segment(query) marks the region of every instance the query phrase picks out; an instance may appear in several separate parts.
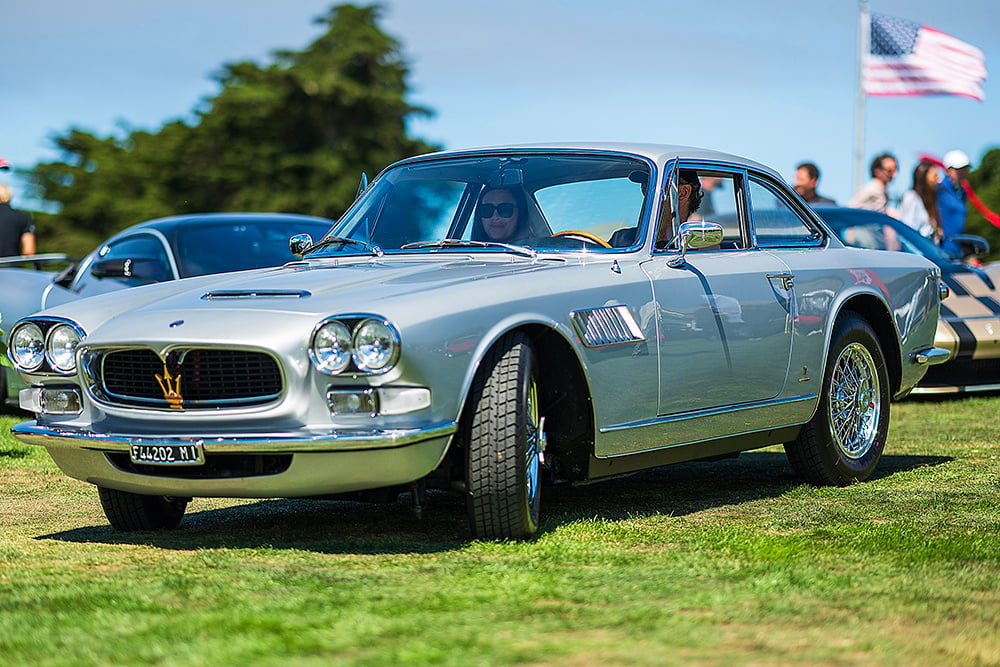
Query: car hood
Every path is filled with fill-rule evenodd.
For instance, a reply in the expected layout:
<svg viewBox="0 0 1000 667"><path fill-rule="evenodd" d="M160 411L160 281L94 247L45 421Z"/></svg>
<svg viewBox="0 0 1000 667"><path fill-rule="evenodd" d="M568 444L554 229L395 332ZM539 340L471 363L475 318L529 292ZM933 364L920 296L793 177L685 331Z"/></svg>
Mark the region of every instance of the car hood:
<svg viewBox="0 0 1000 667"><path fill-rule="evenodd" d="M184 335L191 338L218 339L224 330L236 332L241 327L256 327L282 313L284 325L301 318L311 325L329 315L367 313L391 316L401 302L413 307L418 292L420 302L448 298L440 293L452 290L472 290L479 295L491 295L491 289L479 283L503 277L537 273L565 263L563 259L482 258L468 256L415 259L391 257L359 261L321 260L294 262L282 267L179 280L92 297L45 311L46 315L68 318L83 327L91 343L125 339L141 342L145 332L162 331L164 327L184 327Z"/></svg>

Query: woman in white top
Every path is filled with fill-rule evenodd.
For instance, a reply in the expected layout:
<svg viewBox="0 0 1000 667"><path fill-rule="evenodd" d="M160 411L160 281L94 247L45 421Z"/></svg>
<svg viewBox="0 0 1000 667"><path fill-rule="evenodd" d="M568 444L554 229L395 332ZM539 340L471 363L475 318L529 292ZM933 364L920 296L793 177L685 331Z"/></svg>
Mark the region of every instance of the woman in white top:
<svg viewBox="0 0 1000 667"><path fill-rule="evenodd" d="M905 192L902 199L899 210L899 218L922 235L931 239L940 244L943 235L937 198L937 185L939 181L939 172L937 167L934 163L927 161L922 161L914 168L912 189Z"/></svg>

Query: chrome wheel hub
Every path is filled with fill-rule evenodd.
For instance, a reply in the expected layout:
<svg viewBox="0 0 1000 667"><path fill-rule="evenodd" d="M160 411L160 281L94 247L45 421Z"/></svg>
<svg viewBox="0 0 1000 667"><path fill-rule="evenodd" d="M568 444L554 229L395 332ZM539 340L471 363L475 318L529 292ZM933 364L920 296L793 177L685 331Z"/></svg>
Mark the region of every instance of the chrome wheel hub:
<svg viewBox="0 0 1000 667"><path fill-rule="evenodd" d="M830 421L833 438L844 455L852 459L860 459L868 453L877 438L881 411L881 397L878 374L875 362L867 348L859 343L850 343L840 354L835 363L830 390Z"/></svg>

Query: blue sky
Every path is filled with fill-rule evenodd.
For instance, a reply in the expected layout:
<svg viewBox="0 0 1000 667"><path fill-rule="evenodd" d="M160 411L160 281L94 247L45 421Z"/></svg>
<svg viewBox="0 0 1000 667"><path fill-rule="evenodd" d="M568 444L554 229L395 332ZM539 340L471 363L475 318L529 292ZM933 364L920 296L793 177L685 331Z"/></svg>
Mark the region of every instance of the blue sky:
<svg viewBox="0 0 1000 667"><path fill-rule="evenodd" d="M790 181L798 161L813 160L822 170L820 191L845 203L854 190L858 2L851 0L716 0L712 2L675 2L671 0L465 0L385 0L382 28L400 41L410 66L410 102L432 108L437 115L411 124L411 133L450 148L555 140L628 140L697 145L743 155L772 166ZM0 22L4 59L0 72L0 154L18 168L57 158L49 138L74 126L102 135L121 133L122 126L154 130L167 121L187 116L200 100L218 91L212 76L223 63L250 60L265 64L276 49L304 49L322 30L312 22L335 2L316 0L177 0L153 3L130 0L31 0L5 0ZM985 103L959 97L869 98L865 101L864 176L871 157L885 149L898 155L901 171L889 192L898 197L909 187L912 169L921 153L940 155L955 147L967 152L976 166L986 150L1000 147L1000 86L988 79ZM869 10L910 19L948 33L985 51L987 67L1000 75L1000 21L995 0L870 0ZM16 206L19 186L15 175L3 172L0 181L14 186Z"/></svg>

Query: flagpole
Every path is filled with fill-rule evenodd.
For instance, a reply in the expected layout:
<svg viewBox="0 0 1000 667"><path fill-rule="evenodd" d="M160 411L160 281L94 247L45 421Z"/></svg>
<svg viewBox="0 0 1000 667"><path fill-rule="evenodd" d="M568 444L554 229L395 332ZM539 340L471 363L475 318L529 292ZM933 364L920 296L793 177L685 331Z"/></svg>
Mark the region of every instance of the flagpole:
<svg viewBox="0 0 1000 667"><path fill-rule="evenodd" d="M859 0L859 24L858 57L857 94L855 128L854 165L854 190L857 191L862 186L862 168L864 156L865 120L865 93L863 87L863 77L865 61L870 43L870 23L868 7L868 0Z"/></svg>

